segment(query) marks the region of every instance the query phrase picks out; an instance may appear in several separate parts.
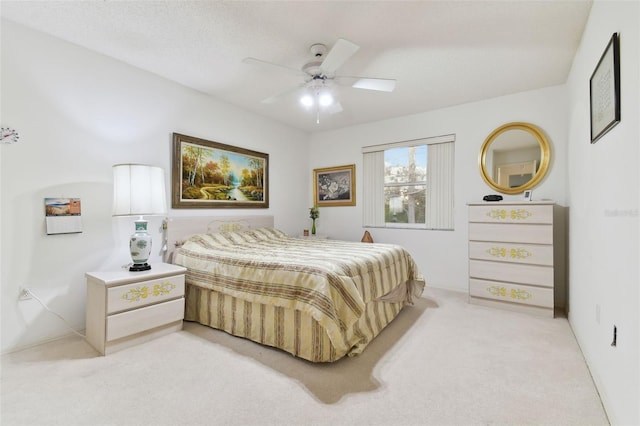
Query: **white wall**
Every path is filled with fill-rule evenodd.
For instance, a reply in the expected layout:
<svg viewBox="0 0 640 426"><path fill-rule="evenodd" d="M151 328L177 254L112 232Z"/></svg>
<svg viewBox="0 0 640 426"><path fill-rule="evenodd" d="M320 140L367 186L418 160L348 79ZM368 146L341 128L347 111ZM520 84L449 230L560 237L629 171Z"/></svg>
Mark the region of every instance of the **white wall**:
<svg viewBox="0 0 640 426"><path fill-rule="evenodd" d="M112 164L124 162L146 163L164 167L166 174L167 196L170 200L171 133L178 132L270 154L270 208L251 210L172 210L169 215L271 214L275 216L275 225L287 232L296 233L306 225L307 203L307 135L217 101L207 96L109 58L2 20L2 125L17 129L21 135L19 144L1 145L1 241L2 352L70 333L63 322L45 311L35 300L17 301L19 287L29 287L76 329L84 329L85 301L85 272L117 268L129 262L128 237L133 231L133 220L111 218ZM47 236L44 227L44 197L81 197L83 232L78 234ZM149 227L157 244L160 240L161 218L153 218ZM159 250L154 250L154 260L160 260Z"/></svg>
<svg viewBox="0 0 640 426"><path fill-rule="evenodd" d="M528 121L545 130L553 149L549 175L534 191L534 199L550 198L569 209L570 319L613 424L640 424L639 398L639 251L638 200L640 196L638 130L639 66L639 2L596 1L567 85L544 89L313 135L302 134L131 67L4 21L2 27L2 125L17 128L22 136L20 144L0 146L2 351L13 349L67 333L67 329L34 301L16 302L19 286L31 287L77 328L84 328L84 271L115 268L128 261L126 246L132 223L111 218L111 165L120 162L149 162L170 170L170 136L173 131L271 153L271 209L246 213L273 213L278 227L294 235L310 225L307 208L311 206L311 169L356 163L357 194L361 194L362 146L452 133L456 134L455 183L455 231L371 230L376 241L401 243L410 250L430 285L462 291L467 290L467 203L493 192L484 184L477 170L478 151L486 136L498 126L510 121ZM622 68L622 122L595 145L589 144L588 79L612 32L621 32ZM73 236L45 236L43 198L49 195L82 198L84 232ZM363 234L360 197L356 207L322 208L318 231L336 238L359 240ZM612 324L618 325L618 347L610 347ZM170 215L206 214L210 211L180 211ZM214 211L214 215L238 212ZM157 230L158 220L150 227Z"/></svg>
<svg viewBox="0 0 640 426"><path fill-rule="evenodd" d="M408 249L426 278L428 285L462 291L468 289L467 210L466 203L483 200L481 196L495 192L484 183L478 170L478 155L484 140L496 128L508 122L523 121L535 124L545 132L551 144L552 156L549 173L542 183L533 191L534 199L551 199L565 206L565 174L567 121L566 116L566 91L563 85L550 88L512 95L414 115L312 135L309 155L311 169L355 163L357 205L353 207L328 207L320 209L319 232L338 238L359 240L363 235L361 198L362 190L362 159L361 148L365 146L455 133L455 231L369 229L376 242L391 242L401 244ZM523 196L505 196L505 199L519 199ZM562 293L560 303L564 302Z"/></svg>
<svg viewBox="0 0 640 426"><path fill-rule="evenodd" d="M612 424L640 425L640 360L639 343L640 337L639 248L640 234L639 221L640 175L637 168L640 163L640 131L639 127L640 69L640 2L595 1L568 80L570 123L568 154L568 194L570 206L570 321L592 373ZM589 93L589 78L614 31L620 33L621 75L621 122L595 144L590 144ZM618 346L611 346L614 324L618 331Z"/></svg>

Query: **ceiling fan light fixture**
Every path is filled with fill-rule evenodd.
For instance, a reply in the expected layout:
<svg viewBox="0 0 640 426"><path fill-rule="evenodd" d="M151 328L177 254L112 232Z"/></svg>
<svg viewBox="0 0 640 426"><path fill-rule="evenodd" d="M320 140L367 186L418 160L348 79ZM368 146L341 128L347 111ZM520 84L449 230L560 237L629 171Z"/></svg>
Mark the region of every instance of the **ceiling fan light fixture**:
<svg viewBox="0 0 640 426"><path fill-rule="evenodd" d="M320 92L318 96L318 101L319 105L323 107L327 107L333 104L334 102L334 98L330 91L326 91Z"/></svg>
<svg viewBox="0 0 640 426"><path fill-rule="evenodd" d="M306 107L309 108L314 105L314 100L312 95L308 93L306 93L301 96L300 101L301 104Z"/></svg>
<svg viewBox="0 0 640 426"><path fill-rule="evenodd" d="M335 114L343 111L343 109L339 101L334 101L334 103L326 108L326 111L330 114Z"/></svg>
<svg viewBox="0 0 640 426"><path fill-rule="evenodd" d="M285 66L253 58L244 58L243 63L255 63L286 70L290 73L304 77L304 82L284 91L262 100L262 104L272 104L295 91L302 106L308 111L313 111L316 116L316 123L320 123L320 114L335 114L344 110L340 102L340 92L337 86L352 86L353 88L377 91L392 92L395 88L396 80L392 79L336 75L336 71L359 50L359 46L347 40L338 39L331 49L327 49L327 45L316 43L309 48L312 58L298 70Z"/></svg>

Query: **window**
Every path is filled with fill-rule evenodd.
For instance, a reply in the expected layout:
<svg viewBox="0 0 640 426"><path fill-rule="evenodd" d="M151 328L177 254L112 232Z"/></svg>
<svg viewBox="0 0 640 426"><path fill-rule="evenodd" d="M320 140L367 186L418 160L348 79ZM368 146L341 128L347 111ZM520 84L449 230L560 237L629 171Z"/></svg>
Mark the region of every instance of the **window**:
<svg viewBox="0 0 640 426"><path fill-rule="evenodd" d="M363 178L364 192L363 210L365 227L391 227L429 229L453 229L453 198L454 134L436 137L367 147L363 148L364 172Z"/></svg>
<svg viewBox="0 0 640 426"><path fill-rule="evenodd" d="M392 148L384 151L384 187L385 209L385 223L425 224L425 210L427 145L414 146Z"/></svg>

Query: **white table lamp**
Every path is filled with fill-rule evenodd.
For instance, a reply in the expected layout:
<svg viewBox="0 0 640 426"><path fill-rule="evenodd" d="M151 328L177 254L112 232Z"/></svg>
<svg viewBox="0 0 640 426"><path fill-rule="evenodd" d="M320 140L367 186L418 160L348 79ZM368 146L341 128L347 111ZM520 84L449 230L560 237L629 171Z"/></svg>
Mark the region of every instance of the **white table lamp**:
<svg viewBox="0 0 640 426"><path fill-rule="evenodd" d="M135 222L135 231L130 240L130 250L133 263L129 271L142 271L152 269L147 262L151 253L152 245L151 237L147 231L147 222L142 216L166 214L166 199L164 173L163 169L155 166L136 164L118 164L113 166L114 187L113 210L113 216L140 216Z"/></svg>

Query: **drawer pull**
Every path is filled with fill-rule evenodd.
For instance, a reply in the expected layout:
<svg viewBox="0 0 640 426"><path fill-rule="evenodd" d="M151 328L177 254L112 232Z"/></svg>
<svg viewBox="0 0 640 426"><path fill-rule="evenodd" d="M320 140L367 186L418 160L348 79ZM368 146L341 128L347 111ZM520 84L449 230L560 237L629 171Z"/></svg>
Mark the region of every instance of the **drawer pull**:
<svg viewBox="0 0 640 426"><path fill-rule="evenodd" d="M126 293L122 294L122 299L131 302L138 302L142 299L146 299L149 297L154 297L163 296L170 293L176 288L175 284L169 281L167 281L161 284L154 284L152 288L146 285L136 288L131 289Z"/></svg>
<svg viewBox="0 0 640 426"><path fill-rule="evenodd" d="M510 297L514 299L526 300L532 297L533 295L525 290L510 289L510 290L502 286L495 285L487 288L487 291L494 296L505 297Z"/></svg>
<svg viewBox="0 0 640 426"><path fill-rule="evenodd" d="M534 254L523 248L515 248L509 249L502 247L492 247L488 249L487 248L486 253L493 257L504 258L509 257L513 259L525 259L532 256Z"/></svg>
<svg viewBox="0 0 640 426"><path fill-rule="evenodd" d="M505 220L509 218L513 220L525 220L534 215L530 212L524 209L511 209L508 214L507 209L493 209L485 214L492 219L499 220Z"/></svg>

